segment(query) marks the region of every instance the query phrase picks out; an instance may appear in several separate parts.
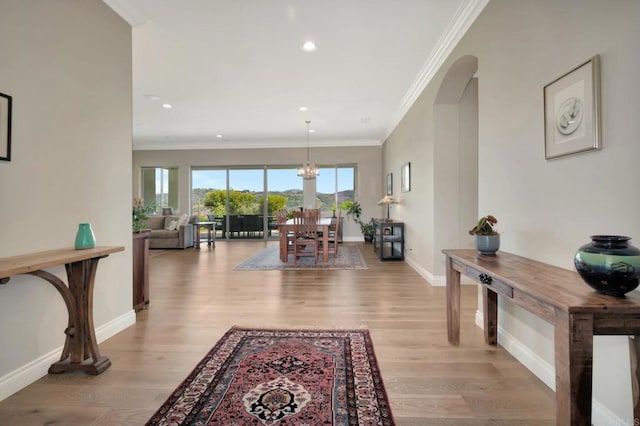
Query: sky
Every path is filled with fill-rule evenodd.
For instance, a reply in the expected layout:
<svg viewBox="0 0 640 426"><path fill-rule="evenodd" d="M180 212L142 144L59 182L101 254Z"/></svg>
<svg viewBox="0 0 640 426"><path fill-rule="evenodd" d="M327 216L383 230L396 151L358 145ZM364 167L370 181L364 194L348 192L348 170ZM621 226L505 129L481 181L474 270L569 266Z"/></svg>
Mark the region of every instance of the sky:
<svg viewBox="0 0 640 426"><path fill-rule="evenodd" d="M264 186L263 169L250 169L246 170L230 169L229 174L230 187L237 190L262 191ZM272 191L284 191L292 189L303 189L303 179L297 176L297 169L267 169L268 188ZM226 170L192 170L192 188L221 189L226 188ZM335 189L336 168L321 169L320 174L316 179L316 191L320 193L333 193ZM338 168L338 191L354 190L354 167Z"/></svg>

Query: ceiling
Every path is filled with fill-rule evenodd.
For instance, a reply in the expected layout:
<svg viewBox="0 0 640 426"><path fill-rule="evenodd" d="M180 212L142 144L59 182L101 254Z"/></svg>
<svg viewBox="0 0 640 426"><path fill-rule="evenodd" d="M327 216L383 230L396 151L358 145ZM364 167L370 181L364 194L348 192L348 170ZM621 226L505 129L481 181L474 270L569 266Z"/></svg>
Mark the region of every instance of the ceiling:
<svg viewBox="0 0 640 426"><path fill-rule="evenodd" d="M349 146L380 145L385 140L488 0L103 0L132 26L133 52L133 131L134 149L178 149L282 147L306 146L306 120L311 120L310 146ZM309 53L302 50L303 42L315 41L318 50ZM164 109L165 102L173 107Z"/></svg>

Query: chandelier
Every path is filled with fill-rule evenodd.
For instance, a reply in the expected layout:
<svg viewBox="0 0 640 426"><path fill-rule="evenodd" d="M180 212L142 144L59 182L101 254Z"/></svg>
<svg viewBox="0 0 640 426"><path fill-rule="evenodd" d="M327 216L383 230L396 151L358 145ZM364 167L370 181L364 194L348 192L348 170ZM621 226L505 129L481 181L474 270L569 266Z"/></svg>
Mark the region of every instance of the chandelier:
<svg viewBox="0 0 640 426"><path fill-rule="evenodd" d="M307 129L307 151L306 162L298 170L297 175L301 177L306 180L311 179L315 179L319 174L318 168L311 164L309 158L309 140L310 126L309 128L311 122L308 120L306 121Z"/></svg>

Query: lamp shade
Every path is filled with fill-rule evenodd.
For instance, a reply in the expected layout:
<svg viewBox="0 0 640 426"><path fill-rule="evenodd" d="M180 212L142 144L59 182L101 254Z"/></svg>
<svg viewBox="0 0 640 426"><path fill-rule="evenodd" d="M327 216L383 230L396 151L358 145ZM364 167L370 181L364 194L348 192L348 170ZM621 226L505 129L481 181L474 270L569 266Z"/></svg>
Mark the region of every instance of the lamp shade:
<svg viewBox="0 0 640 426"><path fill-rule="evenodd" d="M378 205L385 205L392 204L396 204L399 202L396 200L391 196L387 195L378 202Z"/></svg>
<svg viewBox="0 0 640 426"><path fill-rule="evenodd" d="M378 205L386 205L387 207L387 215L386 220L387 222L391 221L390 216L390 204L396 204L399 202L392 197L392 196L387 195L381 199L378 203Z"/></svg>

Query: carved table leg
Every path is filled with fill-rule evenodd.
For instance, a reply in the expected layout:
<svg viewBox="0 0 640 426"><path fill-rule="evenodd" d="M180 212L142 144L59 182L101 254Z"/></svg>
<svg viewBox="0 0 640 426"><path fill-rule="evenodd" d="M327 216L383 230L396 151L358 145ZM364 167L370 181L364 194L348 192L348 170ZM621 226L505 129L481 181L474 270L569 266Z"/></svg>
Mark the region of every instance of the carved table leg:
<svg viewBox="0 0 640 426"><path fill-rule="evenodd" d="M454 269L452 261L450 257L447 257L446 285L447 311L447 316L448 338L449 343L455 345L459 344L460 332L460 300L461 296L460 281L460 272Z"/></svg>
<svg viewBox="0 0 640 426"><path fill-rule="evenodd" d="M99 258L94 258L67 264L66 268L70 292L73 296L74 308L69 310L69 320L73 327L66 332L66 339L61 360L51 365L48 372L54 374L70 371L80 370L90 374L96 375L101 373L111 365L110 359L100 354L95 334L93 319L93 295L95 275Z"/></svg>
<svg viewBox="0 0 640 426"><path fill-rule="evenodd" d="M556 380L556 425L591 425L592 393L593 341L593 319L592 315L576 314L569 314L565 312L557 312L555 324L555 358Z"/></svg>
<svg viewBox="0 0 640 426"><path fill-rule="evenodd" d="M498 311L497 298L497 294L483 285L482 290L484 314L483 316L484 320L484 330L485 342L490 345L496 346L497 344Z"/></svg>

